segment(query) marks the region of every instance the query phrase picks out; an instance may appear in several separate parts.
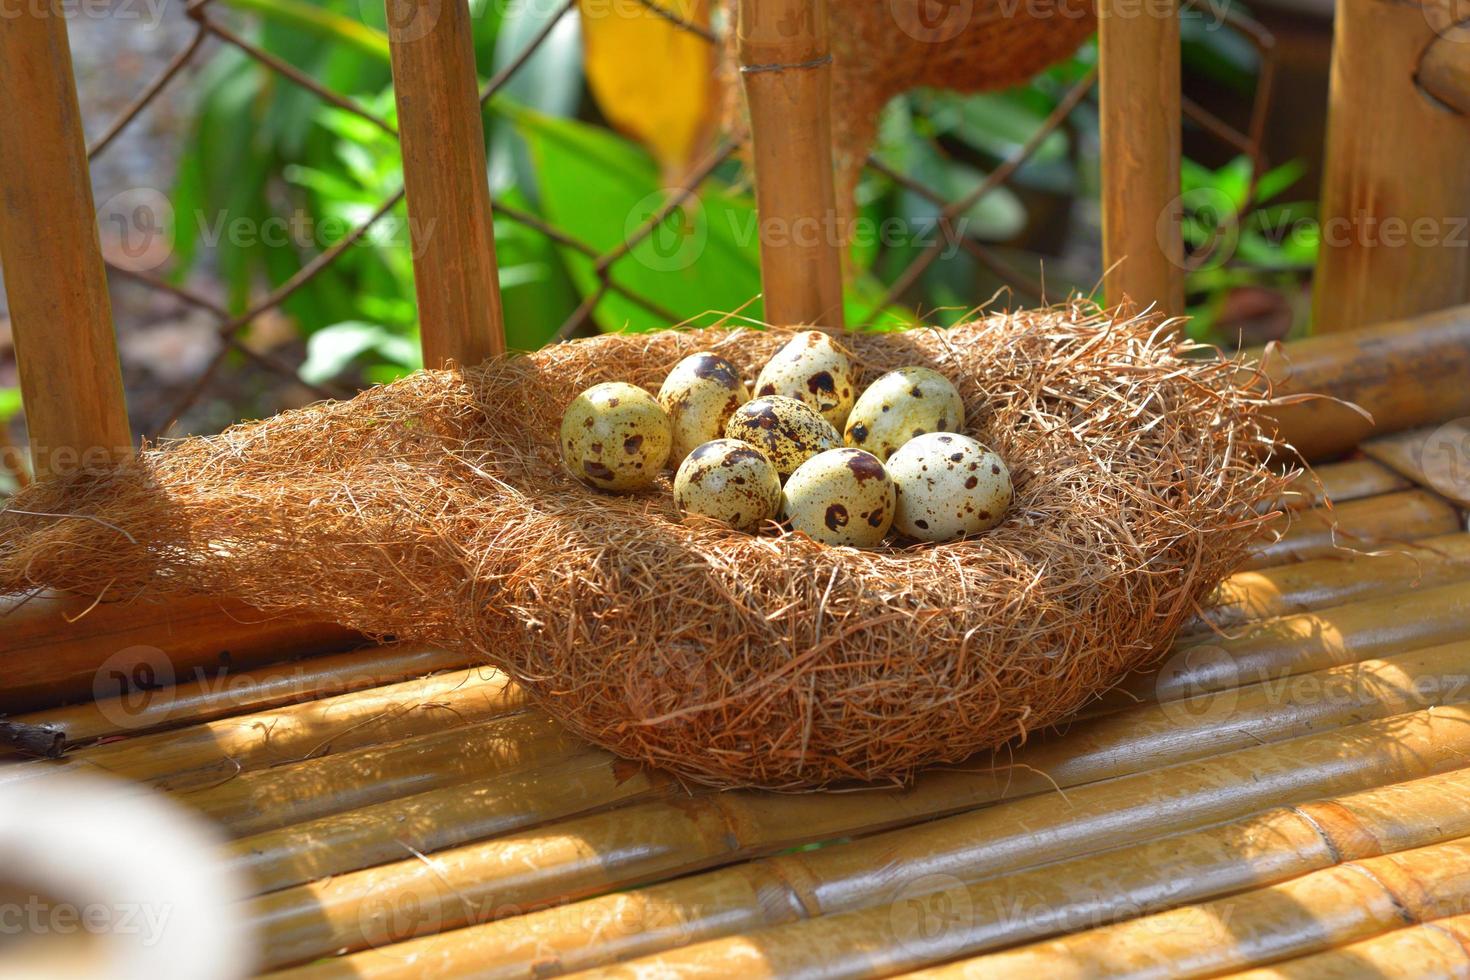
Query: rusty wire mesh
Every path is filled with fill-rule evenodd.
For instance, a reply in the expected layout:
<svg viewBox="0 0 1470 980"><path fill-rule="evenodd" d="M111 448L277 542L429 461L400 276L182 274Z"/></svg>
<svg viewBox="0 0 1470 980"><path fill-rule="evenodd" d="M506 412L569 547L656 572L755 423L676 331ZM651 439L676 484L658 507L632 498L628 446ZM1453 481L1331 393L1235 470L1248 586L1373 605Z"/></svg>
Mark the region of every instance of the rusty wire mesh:
<svg viewBox="0 0 1470 980"><path fill-rule="evenodd" d="M222 341L210 360L143 434L151 439L163 434L210 388L233 353L274 374L302 383L296 365L241 341L247 327L304 288L362 238L403 200L403 190L387 196L370 216L332 244L308 258L294 274L235 313L198 289L110 261L111 270L209 314ZM946 249L960 249L1030 301L1044 299L1043 283L1001 256L990 244L971 235L957 218L989 192L1009 181L1095 88L1095 67L1073 84L1035 134L964 196L951 200L911 175L900 172L871 155L867 167L937 207L936 236L889 283L875 310L899 301ZM679 211L721 165L740 152L740 139L724 136L661 206L630 230L614 248L603 251L531 213L498 199L493 202L497 214L591 260L598 283L555 332L557 341L587 329L600 300L614 292L673 325L680 319L652 297L614 279L612 272L638 244ZM168 87L181 84L187 69L209 56L211 38L241 51L264 69L396 137L392 123L252 42L235 28L212 15L210 0L190 0L186 9L194 28L192 37L139 92L88 147L89 160L100 156ZM1262 139L1271 93L1275 58L1272 36L1255 21L1231 9L1225 19L1258 49L1261 67L1250 125L1243 132L1186 98L1183 104L1185 116L1228 146L1251 157L1253 177L1263 172ZM546 41L563 18L577 14L579 0L564 0L525 46L481 85L481 105L500 92ZM637 0L652 13L718 47L722 40L710 29L691 22L651 0ZM306 384L313 394L323 397L347 395L339 386Z"/></svg>

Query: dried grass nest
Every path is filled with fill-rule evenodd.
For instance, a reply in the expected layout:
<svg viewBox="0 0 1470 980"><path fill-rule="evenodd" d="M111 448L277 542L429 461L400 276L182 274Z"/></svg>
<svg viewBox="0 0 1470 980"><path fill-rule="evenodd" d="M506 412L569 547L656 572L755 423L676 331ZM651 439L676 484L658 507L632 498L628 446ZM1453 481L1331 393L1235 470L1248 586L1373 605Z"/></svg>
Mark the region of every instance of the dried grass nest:
<svg viewBox="0 0 1470 980"><path fill-rule="evenodd" d="M795 533L752 535L678 520L666 476L649 492L611 497L576 483L561 467L555 440L562 409L585 386L616 378L654 389L683 355L713 349L752 376L791 331L717 330L605 336L458 371L426 371L357 396L151 449L116 473L43 483L18 494L0 518L0 588L60 586L113 597L202 591L230 594L264 607L303 607L374 634L472 649L511 674L570 729L615 752L714 786L806 787L846 780L903 780L922 766L957 760L1056 721L1161 652L1204 595L1238 563L1285 479L1259 462L1270 442L1239 364L1184 355L1153 319L1101 315L1083 305L989 317L951 329L844 336L865 382L896 366L927 364L952 378L965 398L971 433L1010 461L1017 496L1005 523L964 542L863 551L823 546Z"/></svg>

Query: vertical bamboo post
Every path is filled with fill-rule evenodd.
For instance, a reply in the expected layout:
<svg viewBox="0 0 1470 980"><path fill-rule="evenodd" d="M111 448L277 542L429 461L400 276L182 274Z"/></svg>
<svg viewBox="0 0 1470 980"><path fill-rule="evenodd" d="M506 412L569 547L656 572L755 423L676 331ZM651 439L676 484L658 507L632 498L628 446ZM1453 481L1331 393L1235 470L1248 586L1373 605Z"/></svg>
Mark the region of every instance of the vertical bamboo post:
<svg viewBox="0 0 1470 980"><path fill-rule="evenodd" d="M1443 55L1462 66L1470 51L1463 36L1442 47L1454 27L1447 18L1452 5L1397 4L1384 0L1341 0L1336 13L1321 212L1321 243L1315 280L1313 318L1315 331L1348 330L1470 301L1470 164L1470 118L1426 92L1415 78L1423 59L1437 80L1444 72Z"/></svg>
<svg viewBox="0 0 1470 980"><path fill-rule="evenodd" d="M1181 117L1180 28L1175 3L1139 3L1134 0L1099 0L1099 80L1104 287L1106 303L1115 304L1126 298L1172 315L1184 312L1184 271L1180 192Z"/></svg>
<svg viewBox="0 0 1470 980"><path fill-rule="evenodd" d="M84 141L64 19L59 5L30 2L0 17L0 250L34 467L38 477L109 466L131 454L132 447Z"/></svg>
<svg viewBox="0 0 1470 980"><path fill-rule="evenodd" d="M471 365L504 351L505 340L470 15L467 0L386 0L391 60L399 122L423 354L426 366L439 367L447 360Z"/></svg>
<svg viewBox="0 0 1470 980"><path fill-rule="evenodd" d="M830 116L831 64L825 0L739 0L737 35L739 62L749 108L761 245L761 267L766 321L775 324L843 325L841 247L844 236L835 205Z"/></svg>

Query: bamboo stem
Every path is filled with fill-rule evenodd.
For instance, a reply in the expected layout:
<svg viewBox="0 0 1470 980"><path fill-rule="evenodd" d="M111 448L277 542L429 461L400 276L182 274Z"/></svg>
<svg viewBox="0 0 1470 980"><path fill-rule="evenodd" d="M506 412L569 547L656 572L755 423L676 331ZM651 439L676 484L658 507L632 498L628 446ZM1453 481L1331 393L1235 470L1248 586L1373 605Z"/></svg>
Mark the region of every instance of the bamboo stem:
<svg viewBox="0 0 1470 980"><path fill-rule="evenodd" d="M36 3L5 16L0 27L0 148L0 250L30 442L32 466L37 478L106 469L131 455L132 447L85 148L64 17L59 5Z"/></svg>
<svg viewBox="0 0 1470 980"><path fill-rule="evenodd" d="M324 764L320 757L386 741L442 731L519 710L525 703L524 694L503 675L488 668L471 668L272 710L251 713L193 726L79 749L67 756L73 763L133 780L170 779L170 785L181 789L308 758Z"/></svg>
<svg viewBox="0 0 1470 980"><path fill-rule="evenodd" d="M1282 436L1308 460L1329 459L1355 447L1370 434L1380 435L1470 415L1470 386L1463 382L1470 373L1470 305L1369 327L1319 335L1284 345L1275 344L1247 353L1247 360L1258 363L1272 381L1275 395L1326 394L1358 405L1372 416L1372 422L1344 404L1323 399L1274 406L1270 412ZM1319 330L1338 330L1318 315ZM1396 292L1370 280L1363 287ZM1377 135L1377 127L1361 127L1365 135ZM1402 8L1416 17L1420 8ZM1360 321L1345 320L1343 329Z"/></svg>
<svg viewBox="0 0 1470 980"><path fill-rule="evenodd" d="M1013 795L1057 785L1070 786L1334 728L1421 708L1457 693L1457 685L1470 666L1470 642L1325 670L1291 684L1254 686L1221 698L1208 696L1175 704L1145 706L1073 726L1063 738L1044 737L1029 744L1014 760L1009 791ZM354 870L401 857L401 834L412 834L421 853L511 830L499 810L520 799L520 790L500 777L485 783L482 794L473 782L238 842L235 847L264 889L302 883L311 877ZM576 763L578 774L566 777L566 766L526 774L534 790L528 804L538 823L564 791L586 810L622 800L665 795L673 788L637 769L637 780L625 773L616 784L618 765L601 756ZM421 833L412 829L419 813L426 822ZM972 764L988 769L994 762L983 757Z"/></svg>
<svg viewBox="0 0 1470 980"><path fill-rule="evenodd" d="M1223 971L1318 951L1388 933L1407 924L1470 913L1470 837L1392 854L1363 858L1254 891L1080 933L1052 941L960 962L912 976L932 980L978 976L1020 980L1053 975L1070 963L1085 962L1100 974L1120 978L1211 976Z"/></svg>
<svg viewBox="0 0 1470 980"><path fill-rule="evenodd" d="M373 688L464 666L464 653L395 644L179 683L173 686L135 692L127 696L108 697L69 706L15 716L10 720L41 726L61 733L69 747L110 735L138 735L212 721L239 713L251 712Z"/></svg>
<svg viewBox="0 0 1470 980"><path fill-rule="evenodd" d="M1284 515L1268 530L1285 529L1279 540L1256 543L1243 569L1260 569L1337 554L1345 557L1355 551L1374 551L1389 545L1400 545L1428 537L1452 533L1464 527L1456 508L1437 495L1417 489L1347 502L1331 509L1321 508Z"/></svg>
<svg viewBox="0 0 1470 980"><path fill-rule="evenodd" d="M505 351L505 338L473 45L472 21L466 0L386 0L389 41L399 120L422 344L426 366L438 367L448 361L470 366Z"/></svg>
<svg viewBox="0 0 1470 980"><path fill-rule="evenodd" d="M1317 332L1347 330L1470 301L1470 248L1466 248L1466 220L1470 215L1470 170L1463 165L1470 152L1470 130L1464 117L1421 89L1420 62L1451 25L1448 7L1402 5L1372 0L1343 0L1336 10L1321 211L1321 245L1314 285L1314 328ZM1452 62L1463 62L1463 44L1449 43ZM1430 84L1443 78L1430 58Z"/></svg>
<svg viewBox="0 0 1470 980"><path fill-rule="evenodd" d="M1317 466L1311 470L1305 470L1293 481L1279 505L1294 509L1318 506L1328 500L1339 503L1380 495L1410 488L1414 485L1403 476L1388 466L1373 459L1360 458Z"/></svg>
<svg viewBox="0 0 1470 980"><path fill-rule="evenodd" d="M1239 572L1223 581L1207 604L1201 617L1187 628L1192 632L1236 627L1252 622L1463 581L1470 577L1470 535L1457 533L1427 539L1384 553L1343 558L1330 557L1265 569Z"/></svg>
<svg viewBox="0 0 1470 980"><path fill-rule="evenodd" d="M840 328L844 323L840 247L845 238L836 210L830 132L831 55L828 41L826 0L740 0L738 14L738 55L750 116L757 208L759 219L765 321L778 325L811 324Z"/></svg>
<svg viewBox="0 0 1470 980"><path fill-rule="evenodd" d="M889 899L854 911L810 919L686 947L584 976L695 975L722 962L733 974L751 978L820 975L827 980L879 977L1018 941L1031 941L1073 928L1080 922L1106 922L1243 889L1277 885L1301 874L1325 871L1342 862L1373 858L1379 852L1371 834L1380 827L1345 821L1340 811L1366 794L1354 794L1335 804L1276 809L1226 825L1147 841L1118 850L1013 873L966 886L960 879L910 875L891 889ZM1417 780L1391 803L1430 805L1443 812L1443 823L1397 809L1381 831L1417 845L1445 842L1470 832L1470 807L1460 800L1445 807L1424 790L1470 787L1463 771L1457 776ZM945 968L948 975L989 976L980 965L968 974ZM1059 975L1060 962L1035 976ZM1189 963L1181 962L1175 975L1189 975Z"/></svg>
<svg viewBox="0 0 1470 980"><path fill-rule="evenodd" d="M1234 980L1319 980L1323 978L1373 977L1377 980L1420 980L1427 977L1462 977L1470 975L1470 915L1460 915L1390 932L1334 949L1227 976Z"/></svg>
<svg viewBox="0 0 1470 980"><path fill-rule="evenodd" d="M1180 27L1176 9L1104 0L1098 4L1098 41L1104 284L1105 299L1109 305L1129 300L1175 316L1184 310L1184 271L1180 169L1181 142Z"/></svg>
<svg viewBox="0 0 1470 980"><path fill-rule="evenodd" d="M171 599L165 602L140 601L96 604L84 597L51 593L21 597L0 597L0 657L6 665L6 681L0 688L0 711L25 712L48 708L64 702L117 695L120 684L146 666L165 675L151 678L154 683L194 681L220 671L285 660L300 654L342 650L366 642L359 633L298 614L266 613L234 601L205 596Z"/></svg>
<svg viewBox="0 0 1470 980"><path fill-rule="evenodd" d="M683 912L681 902L662 903L653 941L687 942L702 929L725 931L860 908L893 891L895 869L972 881L1169 833L1203 827L1274 806L1450 771L1462 763L1470 743L1470 709L1459 705L1385 719L1066 790L1042 793L846 845L787 855L678 883L656 886L662 892L692 888L705 903ZM972 805L987 794L1004 794L1015 769L984 772L930 772L906 793L872 792L857 802L846 793L785 797L739 793L699 798L679 807L648 803L414 861L407 861L256 899L251 912L272 967L308 960L336 949L383 945L385 911L371 896L394 895L413 902L419 914L415 930L394 940L525 913L540 906L658 879L795 843L871 831ZM405 962L428 977L433 951L470 934L457 933L351 960L348 970ZM616 929L598 937L601 945L623 956L644 938L637 930ZM514 944L520 922L483 933ZM603 921L573 906L563 923ZM476 952L489 956L495 945L475 939ZM640 829L659 826L656 840Z"/></svg>
<svg viewBox="0 0 1470 980"><path fill-rule="evenodd" d="M618 759L605 752L589 750L562 761L552 761L533 770L476 779L239 839L228 846L229 862L263 893L403 859L406 846L422 854L527 829L533 826L677 792L678 786L661 774Z"/></svg>
<svg viewBox="0 0 1470 980"><path fill-rule="evenodd" d="M544 715L525 711L502 717L487 711L488 719L471 724L457 723L463 712L439 710L428 704L419 715L436 729L401 741L378 744L378 738L359 739L352 750L235 775L232 766L224 765L161 784L175 799L211 818L232 836L252 835L473 779L550 764L586 750L587 746Z"/></svg>
<svg viewBox="0 0 1470 980"><path fill-rule="evenodd" d="M1324 668L1459 640L1464 634L1464 624L1470 617L1470 583L1458 582L1438 587L1386 596L1327 609L1269 620L1228 636L1182 642L1159 670L1135 673L1099 700L1099 710L1145 700L1168 700L1284 678Z"/></svg>

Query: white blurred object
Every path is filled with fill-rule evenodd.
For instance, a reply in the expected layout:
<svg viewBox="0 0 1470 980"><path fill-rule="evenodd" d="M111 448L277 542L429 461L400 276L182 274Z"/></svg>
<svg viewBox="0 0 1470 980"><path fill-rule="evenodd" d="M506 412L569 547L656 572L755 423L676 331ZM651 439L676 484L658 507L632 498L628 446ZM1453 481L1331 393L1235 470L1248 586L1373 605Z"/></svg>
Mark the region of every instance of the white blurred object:
<svg viewBox="0 0 1470 980"><path fill-rule="evenodd" d="M53 770L48 777L0 782L0 976L65 980L74 976L110 980L232 980L252 974L252 947L235 905L246 893L217 859L224 840L197 817L159 795L143 793L134 785Z"/></svg>

